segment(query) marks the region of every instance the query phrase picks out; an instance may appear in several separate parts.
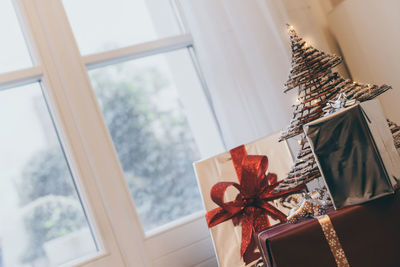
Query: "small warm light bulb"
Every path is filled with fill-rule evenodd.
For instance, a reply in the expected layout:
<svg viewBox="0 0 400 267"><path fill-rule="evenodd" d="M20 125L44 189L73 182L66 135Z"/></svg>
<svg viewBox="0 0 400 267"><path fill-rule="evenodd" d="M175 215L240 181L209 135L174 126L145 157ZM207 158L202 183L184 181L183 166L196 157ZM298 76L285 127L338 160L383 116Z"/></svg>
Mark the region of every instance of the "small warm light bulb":
<svg viewBox="0 0 400 267"><path fill-rule="evenodd" d="M354 82L353 80L353 84L356 84L355 80Z"/></svg>
<svg viewBox="0 0 400 267"><path fill-rule="evenodd" d="M298 143L300 146L302 143L302 142L299 138Z"/></svg>
<svg viewBox="0 0 400 267"><path fill-rule="evenodd" d="M297 97L296 102L300 102L300 98L298 98Z"/></svg>
<svg viewBox="0 0 400 267"><path fill-rule="evenodd" d="M289 28L292 32L294 29L295 28L291 25L290 24Z"/></svg>

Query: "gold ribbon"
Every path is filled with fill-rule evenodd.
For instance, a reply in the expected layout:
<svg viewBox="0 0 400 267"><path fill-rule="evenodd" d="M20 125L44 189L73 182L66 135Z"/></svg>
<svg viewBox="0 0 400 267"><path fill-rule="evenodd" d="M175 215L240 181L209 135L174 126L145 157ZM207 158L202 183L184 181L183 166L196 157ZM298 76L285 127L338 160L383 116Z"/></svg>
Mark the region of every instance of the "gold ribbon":
<svg viewBox="0 0 400 267"><path fill-rule="evenodd" d="M339 240L336 232L328 215L324 215L317 218L320 224L326 239L330 247L330 248L335 260L338 267L350 267L347 258Z"/></svg>

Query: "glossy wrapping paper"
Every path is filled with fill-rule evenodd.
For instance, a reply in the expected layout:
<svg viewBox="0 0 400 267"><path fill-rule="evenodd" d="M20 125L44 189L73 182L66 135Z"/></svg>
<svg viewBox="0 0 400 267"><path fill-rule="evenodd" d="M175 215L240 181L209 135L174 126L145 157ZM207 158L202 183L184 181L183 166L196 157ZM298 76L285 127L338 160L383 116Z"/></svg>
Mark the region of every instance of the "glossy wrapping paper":
<svg viewBox="0 0 400 267"><path fill-rule="evenodd" d="M378 100L371 100L351 107L307 124L304 129L327 187L332 197L335 208L340 208L350 205L359 204L390 194L394 194L394 186L400 177L400 157L394 145L393 138Z"/></svg>
<svg viewBox="0 0 400 267"><path fill-rule="evenodd" d="M400 238L400 200L399 193L397 193L361 205L357 205L330 212L328 214L350 267L396 267L400 266L399 242ZM256 239L263 256L266 267L338 267L320 224L317 219L308 219L297 224L291 224L287 223L276 226L257 234Z"/></svg>
<svg viewBox="0 0 400 267"><path fill-rule="evenodd" d="M204 204L207 212L218 207L211 199L210 194L211 188L218 182L238 182L237 176L229 151L210 158L194 163L194 166L201 191ZM241 240L241 227L233 225L232 220L228 220L215 226L210 229L215 249L220 267L241 267L254 265L254 263L246 265L240 256ZM279 180L283 178L288 173L293 162L292 155L286 142L278 142L280 132L245 145L248 155L267 155L269 163L267 171L277 174ZM225 195L226 201L234 200L238 190L229 189ZM272 226L278 222L270 219ZM282 207L278 207L288 213Z"/></svg>

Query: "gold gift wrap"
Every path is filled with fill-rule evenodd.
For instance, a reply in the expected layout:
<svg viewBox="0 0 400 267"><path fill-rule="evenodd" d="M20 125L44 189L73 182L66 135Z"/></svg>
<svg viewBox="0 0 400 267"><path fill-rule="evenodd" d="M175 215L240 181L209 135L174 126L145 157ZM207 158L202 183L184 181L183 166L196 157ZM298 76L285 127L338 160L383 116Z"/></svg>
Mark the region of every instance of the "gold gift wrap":
<svg viewBox="0 0 400 267"><path fill-rule="evenodd" d="M206 210L209 211L218 207L210 198L210 191L213 185L219 182L239 182L231 159L229 151L207 159L194 163L194 166ZM218 225L210 229L215 249L220 267L239 267L251 266L257 262L247 265L240 256L241 234L241 230L240 226L234 226L231 219ZM271 172L277 174L279 180L285 177L289 171L293 162L293 158L286 142L277 142L281 133L276 133L259 140L245 145L248 155L265 155L268 157L269 165L267 172ZM237 194L237 190L228 190L226 194L226 200L229 201L233 200ZM278 223L271 219L271 225ZM279 207L276 201L276 205L281 211L284 207ZM287 213L288 209L283 211Z"/></svg>
<svg viewBox="0 0 400 267"><path fill-rule="evenodd" d="M394 193L394 188L400 177L400 158L396 148L384 114L378 100L371 100L350 107L338 112L305 125L304 130L311 146L324 180L331 195L335 208L340 208L345 206L363 203L386 195Z"/></svg>

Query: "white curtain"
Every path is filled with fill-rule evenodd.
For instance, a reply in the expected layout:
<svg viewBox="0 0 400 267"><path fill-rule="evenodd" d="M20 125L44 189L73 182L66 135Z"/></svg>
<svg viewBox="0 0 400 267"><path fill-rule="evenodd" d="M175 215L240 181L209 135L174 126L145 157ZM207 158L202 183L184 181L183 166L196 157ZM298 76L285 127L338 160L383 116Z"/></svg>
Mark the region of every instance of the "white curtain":
<svg viewBox="0 0 400 267"><path fill-rule="evenodd" d="M288 125L292 115L291 106L295 102L296 92L288 94L283 94L283 85L287 78L290 68L289 42L286 33L286 19L280 1L250 0L179 0L179 4L187 25L193 36L196 50L202 70L207 82L210 94L223 135L228 148L252 141L282 129Z"/></svg>

